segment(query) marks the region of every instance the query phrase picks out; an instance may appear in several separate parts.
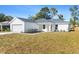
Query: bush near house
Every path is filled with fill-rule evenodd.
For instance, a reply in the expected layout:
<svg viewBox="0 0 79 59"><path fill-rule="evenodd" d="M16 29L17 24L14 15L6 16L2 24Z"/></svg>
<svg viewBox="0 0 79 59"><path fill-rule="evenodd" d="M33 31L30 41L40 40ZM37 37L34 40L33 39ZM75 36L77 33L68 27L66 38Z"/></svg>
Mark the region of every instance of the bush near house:
<svg viewBox="0 0 79 59"><path fill-rule="evenodd" d="M10 27L8 25L7 27L3 27L4 30L2 31L10 31Z"/></svg>

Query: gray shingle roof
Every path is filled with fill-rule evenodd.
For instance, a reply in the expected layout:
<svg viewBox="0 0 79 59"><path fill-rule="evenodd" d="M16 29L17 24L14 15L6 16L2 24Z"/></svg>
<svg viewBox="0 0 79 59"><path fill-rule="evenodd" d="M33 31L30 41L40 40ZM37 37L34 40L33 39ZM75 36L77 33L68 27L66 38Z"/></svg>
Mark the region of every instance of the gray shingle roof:
<svg viewBox="0 0 79 59"><path fill-rule="evenodd" d="M33 21L35 20L32 20L24 18L19 18L19 17L17 18L25 22L34 22L38 23L47 22L58 23L65 24L69 24L69 22L68 21L64 21L57 19L40 19Z"/></svg>
<svg viewBox="0 0 79 59"><path fill-rule="evenodd" d="M18 19L19 19L25 22L32 22L34 21L29 19L23 18L18 17Z"/></svg>
<svg viewBox="0 0 79 59"><path fill-rule="evenodd" d="M39 20L34 21L38 23L41 22L48 22L57 23L68 24L70 22L66 21L63 21L59 19L46 19L48 20L44 19L37 19Z"/></svg>

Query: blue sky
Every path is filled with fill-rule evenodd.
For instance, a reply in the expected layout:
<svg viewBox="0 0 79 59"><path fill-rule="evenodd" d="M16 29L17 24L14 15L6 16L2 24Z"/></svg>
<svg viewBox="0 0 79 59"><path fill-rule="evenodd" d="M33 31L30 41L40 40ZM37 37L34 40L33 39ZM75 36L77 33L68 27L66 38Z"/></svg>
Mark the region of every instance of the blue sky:
<svg viewBox="0 0 79 59"><path fill-rule="evenodd" d="M70 7L72 7L72 5L0 5L0 13L4 13L4 14L13 16L14 17L22 17L26 18L30 16L34 15L39 12L42 7L55 8L58 10L58 14L63 14L65 19L68 20L70 19L70 14L71 14L69 10Z"/></svg>

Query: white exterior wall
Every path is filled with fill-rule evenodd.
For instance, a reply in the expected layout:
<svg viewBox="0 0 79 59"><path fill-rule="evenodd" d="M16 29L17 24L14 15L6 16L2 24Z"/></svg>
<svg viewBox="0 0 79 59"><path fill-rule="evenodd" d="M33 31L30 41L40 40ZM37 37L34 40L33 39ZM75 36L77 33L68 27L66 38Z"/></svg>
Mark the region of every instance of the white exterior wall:
<svg viewBox="0 0 79 59"><path fill-rule="evenodd" d="M46 22L48 23L44 22L42 23L38 23L39 27L39 28L40 31L49 32L48 28L49 29L48 25L49 27L50 23ZM45 25L45 29L43 29L43 25Z"/></svg>
<svg viewBox="0 0 79 59"><path fill-rule="evenodd" d="M58 24L58 31L69 31L69 25L67 24Z"/></svg>
<svg viewBox="0 0 79 59"><path fill-rule="evenodd" d="M52 23L52 30L54 33L55 29L55 25L56 24Z"/></svg>
<svg viewBox="0 0 79 59"><path fill-rule="evenodd" d="M55 24L54 23L50 23L46 25L49 27L46 28L48 28L47 32L51 32L55 30Z"/></svg>
<svg viewBox="0 0 79 59"><path fill-rule="evenodd" d="M48 28L46 23L45 25L45 29L41 29L43 30L41 31L48 32Z"/></svg>
<svg viewBox="0 0 79 59"><path fill-rule="evenodd" d="M69 24L60 24L56 23L55 25L55 23L48 22L36 23L29 22L25 22L17 18L14 18L12 22L10 24L10 29L13 33L13 25L19 25L19 24L23 26L19 29L23 31L21 32L28 32L29 29L38 29L38 31L50 32L55 30L55 26L56 24L58 25L58 31L69 31ZM43 29L43 25L45 25L45 29ZM17 33L19 31L18 29ZM52 27L51 28L51 26L52 26ZM17 27L16 28L17 30Z"/></svg>
<svg viewBox="0 0 79 59"><path fill-rule="evenodd" d="M25 32L28 32L29 29L38 29L39 31L39 27L38 24L29 22L25 22L25 27L24 25L25 29Z"/></svg>
<svg viewBox="0 0 79 59"><path fill-rule="evenodd" d="M45 23L47 24L43 23L42 26L42 31L47 32L48 32L48 27L46 27L50 24ZM43 25L45 25L45 29L43 29Z"/></svg>
<svg viewBox="0 0 79 59"><path fill-rule="evenodd" d="M17 25L22 24L22 27L19 29L23 30L21 31L24 32L24 22L20 20L17 18L13 19L13 20L10 24L10 29L13 33L13 25ZM16 29L17 29L17 28L16 27ZM17 30L17 32L18 32L18 31Z"/></svg>

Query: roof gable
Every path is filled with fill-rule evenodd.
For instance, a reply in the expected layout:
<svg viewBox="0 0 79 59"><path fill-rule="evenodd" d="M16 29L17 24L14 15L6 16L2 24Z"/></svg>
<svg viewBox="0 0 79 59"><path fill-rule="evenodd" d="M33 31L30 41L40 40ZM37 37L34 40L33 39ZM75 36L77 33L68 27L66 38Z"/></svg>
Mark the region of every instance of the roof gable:
<svg viewBox="0 0 79 59"><path fill-rule="evenodd" d="M14 17L9 23L11 23L15 20L18 19L24 22L33 22L31 20L23 18L18 17Z"/></svg>

